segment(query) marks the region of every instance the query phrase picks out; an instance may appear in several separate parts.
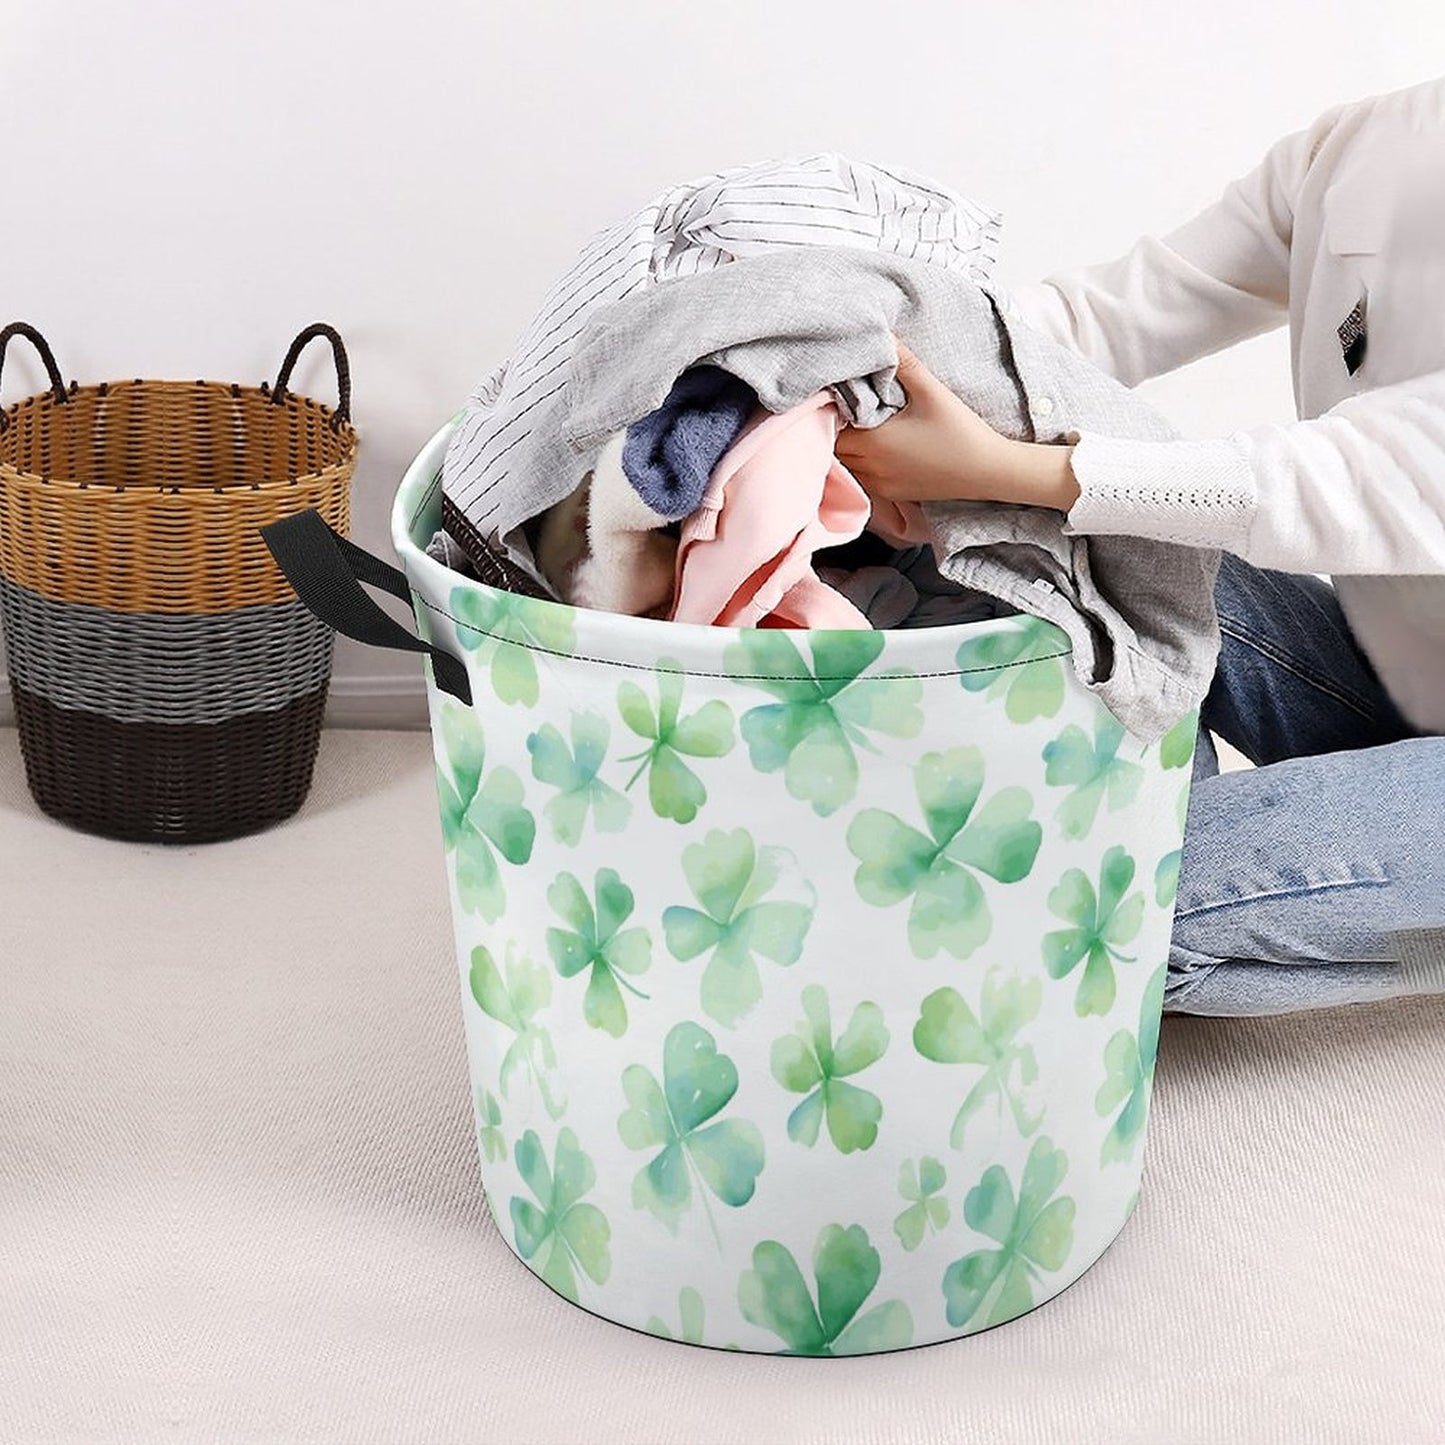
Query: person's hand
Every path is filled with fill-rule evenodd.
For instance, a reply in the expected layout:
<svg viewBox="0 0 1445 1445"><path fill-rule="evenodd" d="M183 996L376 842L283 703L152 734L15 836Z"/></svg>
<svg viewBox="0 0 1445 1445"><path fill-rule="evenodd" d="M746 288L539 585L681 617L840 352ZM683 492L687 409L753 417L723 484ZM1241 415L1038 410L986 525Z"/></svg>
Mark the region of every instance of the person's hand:
<svg viewBox="0 0 1445 1445"><path fill-rule="evenodd" d="M837 439L834 452L873 498L886 501L993 500L1052 507L1067 511L1079 494L1069 463L1072 448L1021 442L1002 436L954 394L900 341L897 375L907 398L904 408L874 428L844 427Z"/></svg>
<svg viewBox="0 0 1445 1445"><path fill-rule="evenodd" d="M987 481L1003 469L1008 442L952 392L902 343L898 343L897 377L906 395L906 406L875 428L845 427L836 439L836 455L873 497L893 501L987 498Z"/></svg>

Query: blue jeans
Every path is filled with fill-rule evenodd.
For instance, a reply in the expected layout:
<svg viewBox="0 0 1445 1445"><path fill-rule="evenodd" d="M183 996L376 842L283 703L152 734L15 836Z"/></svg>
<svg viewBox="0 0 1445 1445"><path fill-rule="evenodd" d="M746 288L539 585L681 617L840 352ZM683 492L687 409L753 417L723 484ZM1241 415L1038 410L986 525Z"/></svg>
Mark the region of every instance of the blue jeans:
<svg viewBox="0 0 1445 1445"><path fill-rule="evenodd" d="M1400 949L1399 938L1445 927L1445 737L1419 735L1394 707L1352 635L1331 587L1317 578L1266 571L1226 555L1216 593L1223 639L1218 670L1204 706L1183 850L1165 1004L1168 1011L1233 1016L1277 1013L1445 990L1440 970L1417 965ZM1257 765L1253 770L1220 774L1210 732L1222 737Z"/></svg>

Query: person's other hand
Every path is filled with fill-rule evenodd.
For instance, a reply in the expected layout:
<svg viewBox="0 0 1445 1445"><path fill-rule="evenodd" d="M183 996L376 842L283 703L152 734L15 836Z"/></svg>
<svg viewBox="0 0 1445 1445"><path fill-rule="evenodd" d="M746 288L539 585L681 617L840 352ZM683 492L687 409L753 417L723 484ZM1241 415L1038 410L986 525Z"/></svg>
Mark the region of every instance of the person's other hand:
<svg viewBox="0 0 1445 1445"><path fill-rule="evenodd" d="M1071 468L1072 446L1023 442L1002 436L951 391L900 341L897 374L906 396L906 406L875 428L843 427L834 446L836 455L875 500L898 503L949 500L994 501L1048 507L1067 512L1080 493Z"/></svg>
<svg viewBox="0 0 1445 1445"><path fill-rule="evenodd" d="M948 389L928 367L900 342L897 375L907 398L904 408L874 428L845 427L836 439L836 455L873 497L894 502L951 499L982 499L996 496L989 485L1005 467L1009 442Z"/></svg>

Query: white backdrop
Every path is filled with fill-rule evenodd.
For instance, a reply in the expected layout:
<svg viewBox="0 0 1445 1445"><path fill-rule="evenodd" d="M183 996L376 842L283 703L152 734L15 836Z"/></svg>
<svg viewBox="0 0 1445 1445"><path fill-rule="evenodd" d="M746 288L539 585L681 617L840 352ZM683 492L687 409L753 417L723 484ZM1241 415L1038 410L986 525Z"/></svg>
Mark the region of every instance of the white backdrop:
<svg viewBox="0 0 1445 1445"><path fill-rule="evenodd" d="M0 320L29 319L51 338L66 377L203 376L256 381L273 375L290 336L317 317L334 321L350 344L361 445L354 532L364 545L384 548L389 498L408 459L512 343L543 291L589 233L673 181L751 160L828 148L928 172L1006 213L998 278L1016 282L1121 252L1143 231L1162 232L1192 215L1281 134L1305 125L1330 104L1427 79L1445 54L1445 8L1429 0L1219 0L1193 6L1144 0L961 4L956 0L741 0L707 6L678 0L544 0L466 4L424 0L255 0L231 7L186 0L0 0L0 127L6 165L0 248ZM1147 393L1193 435L1291 416L1287 350L1282 331L1148 386ZM342 645L337 657L334 721L401 721L419 718L420 672L413 660ZM44 374L22 343L14 345L3 382L6 402L41 388ZM298 388L331 397L330 358L320 344L297 371Z"/></svg>

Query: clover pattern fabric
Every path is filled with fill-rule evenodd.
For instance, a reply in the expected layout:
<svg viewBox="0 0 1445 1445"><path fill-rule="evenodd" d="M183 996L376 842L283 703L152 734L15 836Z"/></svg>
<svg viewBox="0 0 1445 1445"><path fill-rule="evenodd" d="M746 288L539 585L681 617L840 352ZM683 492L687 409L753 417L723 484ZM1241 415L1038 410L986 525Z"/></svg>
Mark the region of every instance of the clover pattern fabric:
<svg viewBox="0 0 1445 1445"><path fill-rule="evenodd" d="M733 631L608 617L465 582L420 553L439 507L439 477L399 497L400 541L424 634L467 660L475 697L470 709L430 688L435 756L485 1192L502 1233L521 1260L560 1295L624 1325L707 1346L811 1355L870 1353L952 1338L1010 1319L1056 1294L1095 1261L1127 1220L1139 1187L1193 733L1191 717L1158 744L1140 744L1073 678L1062 631L1021 616L920 633Z"/></svg>

